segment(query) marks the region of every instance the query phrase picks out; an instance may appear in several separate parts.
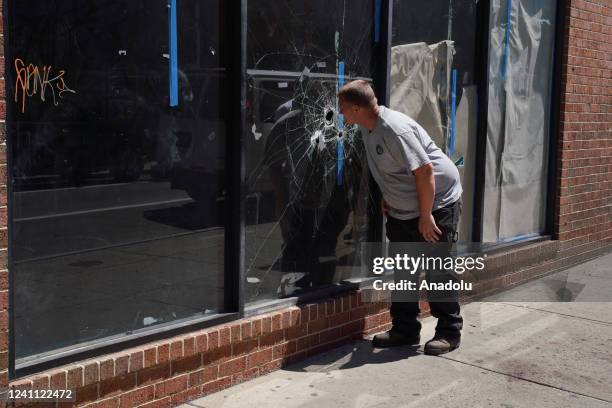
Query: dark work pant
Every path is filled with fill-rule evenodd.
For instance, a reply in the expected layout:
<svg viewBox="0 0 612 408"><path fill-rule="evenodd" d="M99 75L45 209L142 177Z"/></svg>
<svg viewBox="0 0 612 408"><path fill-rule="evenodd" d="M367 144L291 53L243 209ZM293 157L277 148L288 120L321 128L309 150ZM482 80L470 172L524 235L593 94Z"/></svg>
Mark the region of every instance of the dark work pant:
<svg viewBox="0 0 612 408"><path fill-rule="evenodd" d="M463 320L460 313L457 291L433 291L428 293L429 304L432 315L438 319L436 333L456 334L462 329ZM458 201L438 210L432 212L436 224L442 233L438 244L430 244L435 250L425 255L448 256L453 243L457 241L457 227L461 211L462 203ZM403 291L401 301L393 300L390 311L394 330L407 334L418 333L421 328L421 323L417 320L420 312L418 300L418 291L412 291L408 293ZM418 219L401 220L388 216L386 226L386 233L391 243L389 256L393 256L393 242L426 242L418 231ZM426 279L430 282L446 282L450 278L449 274L427 270ZM395 281L406 278L406 274L395 272ZM419 280L418 273L407 278L415 281L418 289ZM427 244L419 244L420 247L427 247ZM419 256L420 254L407 254L411 256Z"/></svg>

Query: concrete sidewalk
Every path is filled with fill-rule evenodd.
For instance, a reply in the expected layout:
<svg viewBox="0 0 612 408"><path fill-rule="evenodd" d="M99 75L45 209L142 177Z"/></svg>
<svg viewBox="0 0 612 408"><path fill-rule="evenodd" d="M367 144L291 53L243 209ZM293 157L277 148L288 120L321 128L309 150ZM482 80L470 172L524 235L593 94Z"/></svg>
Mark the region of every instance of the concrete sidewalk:
<svg viewBox="0 0 612 408"><path fill-rule="evenodd" d="M465 325L462 346L451 353L437 357L422 355L422 347L405 347L383 350L373 349L367 340L344 346L267 375L186 404L182 408L280 407L284 408L373 407L539 407L612 407L612 302L540 302L536 303L514 302L479 302L464 306ZM612 292L612 253L555 275L559 281L564 277L590 275L596 277L598 290ZM551 276L542 279L545 283L533 282L513 290L514 299L520 299L521 290L530 295L539 290L546 292ZM435 319L429 317L423 321L422 344L434 335Z"/></svg>

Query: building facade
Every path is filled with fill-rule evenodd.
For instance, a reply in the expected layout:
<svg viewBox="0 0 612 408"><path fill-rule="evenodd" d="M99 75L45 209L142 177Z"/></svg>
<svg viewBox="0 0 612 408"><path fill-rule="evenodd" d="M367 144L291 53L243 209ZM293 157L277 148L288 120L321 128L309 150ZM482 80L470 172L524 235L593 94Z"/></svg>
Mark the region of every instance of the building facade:
<svg viewBox="0 0 612 408"><path fill-rule="evenodd" d="M65 405L172 406L280 368L292 362L390 327L387 301L370 292L366 247L384 240L379 193L368 172L359 131L345 125L337 107L336 90L350 79L370 80L381 103L413 116L457 165L465 192L458 242L477 246L488 253L485 272L466 302L609 252L612 236L612 6L606 0L508 0L476 1L435 0L425 7L414 2L379 0L269 2L253 0L141 1L48 2L5 0L2 4L1 152L0 253L0 385L3 389L75 389L76 400Z"/></svg>

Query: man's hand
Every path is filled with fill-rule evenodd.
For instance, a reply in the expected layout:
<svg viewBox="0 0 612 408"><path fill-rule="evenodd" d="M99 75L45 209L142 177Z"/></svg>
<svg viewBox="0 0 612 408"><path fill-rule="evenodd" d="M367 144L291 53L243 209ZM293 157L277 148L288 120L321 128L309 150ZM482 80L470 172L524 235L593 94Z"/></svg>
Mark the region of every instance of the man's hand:
<svg viewBox="0 0 612 408"><path fill-rule="evenodd" d="M424 239L428 242L437 242L439 239L439 237L442 233L440 229L436 225L433 215L431 213L427 215L419 217L419 221L418 228L420 233Z"/></svg>
<svg viewBox="0 0 612 408"><path fill-rule="evenodd" d="M387 216L389 211L389 207L387 203L384 199L381 199L381 210L384 216Z"/></svg>

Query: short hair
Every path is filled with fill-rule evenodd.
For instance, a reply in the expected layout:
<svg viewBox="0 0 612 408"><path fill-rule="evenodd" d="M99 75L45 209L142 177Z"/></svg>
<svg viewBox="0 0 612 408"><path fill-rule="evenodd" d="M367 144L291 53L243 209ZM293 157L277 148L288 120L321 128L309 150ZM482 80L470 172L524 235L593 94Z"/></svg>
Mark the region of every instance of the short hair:
<svg viewBox="0 0 612 408"><path fill-rule="evenodd" d="M338 93L338 97L342 98L345 101L352 104L364 107L375 107L377 104L377 99L371 86L366 80L353 80L342 87Z"/></svg>

